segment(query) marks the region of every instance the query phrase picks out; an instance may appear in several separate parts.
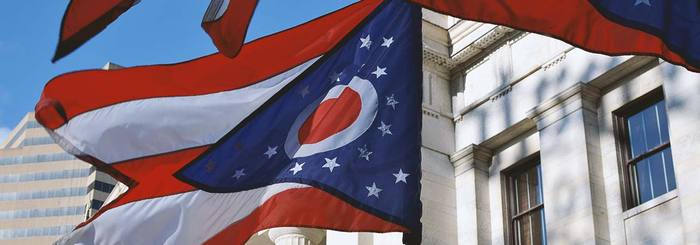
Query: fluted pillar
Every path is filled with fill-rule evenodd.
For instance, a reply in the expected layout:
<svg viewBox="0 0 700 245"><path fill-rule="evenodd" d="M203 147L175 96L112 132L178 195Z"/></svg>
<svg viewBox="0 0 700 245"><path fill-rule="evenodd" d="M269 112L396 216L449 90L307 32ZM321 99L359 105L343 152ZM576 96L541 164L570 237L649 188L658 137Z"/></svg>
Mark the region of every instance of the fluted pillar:
<svg viewBox="0 0 700 245"><path fill-rule="evenodd" d="M281 227L279 228L273 228L268 231L268 235L271 240L277 245L316 245L320 243L325 235L325 231L323 230L307 228L289 227Z"/></svg>

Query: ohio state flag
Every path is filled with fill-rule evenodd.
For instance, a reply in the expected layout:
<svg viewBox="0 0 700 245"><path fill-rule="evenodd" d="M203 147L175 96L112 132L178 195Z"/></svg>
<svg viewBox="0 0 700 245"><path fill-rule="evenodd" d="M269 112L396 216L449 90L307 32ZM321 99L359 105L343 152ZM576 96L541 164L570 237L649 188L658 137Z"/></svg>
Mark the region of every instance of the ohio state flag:
<svg viewBox="0 0 700 245"><path fill-rule="evenodd" d="M37 106L37 118L67 151L109 173L130 187L126 193L107 205L94 217L60 240L58 244L243 244L255 232L271 227L292 226L368 232L404 232L405 241L412 244L419 243L421 228L420 180L421 82L421 12L419 7L400 0L389 1L369 0L359 2L300 26L246 44L234 60L217 54L177 64L136 67L110 71L94 70L61 75L48 83Z"/></svg>

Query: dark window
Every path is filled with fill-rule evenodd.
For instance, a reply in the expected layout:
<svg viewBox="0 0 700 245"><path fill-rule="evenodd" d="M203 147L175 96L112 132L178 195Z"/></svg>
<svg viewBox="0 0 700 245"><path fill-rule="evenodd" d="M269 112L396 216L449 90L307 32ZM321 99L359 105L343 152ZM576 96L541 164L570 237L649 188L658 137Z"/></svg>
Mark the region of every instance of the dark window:
<svg viewBox="0 0 700 245"><path fill-rule="evenodd" d="M512 244L520 245L539 244L546 244L546 235L543 198L541 180L542 174L538 156L516 166L516 169L511 170L506 174L507 186L507 198L508 220L509 224L506 232Z"/></svg>
<svg viewBox="0 0 700 245"><path fill-rule="evenodd" d="M101 208L104 203L103 201L95 200L93 199L91 202L91 209L93 209L97 210Z"/></svg>
<svg viewBox="0 0 700 245"><path fill-rule="evenodd" d="M93 188L96 190L101 191L106 193L110 193L114 187L114 185L110 184L100 181L95 181L88 186L88 190L92 190Z"/></svg>
<svg viewBox="0 0 700 245"><path fill-rule="evenodd" d="M627 209L638 205L675 189L676 185L668 127L668 123L665 104L662 91L659 89L645 96L616 112L616 129L623 175L623 191L625 195Z"/></svg>

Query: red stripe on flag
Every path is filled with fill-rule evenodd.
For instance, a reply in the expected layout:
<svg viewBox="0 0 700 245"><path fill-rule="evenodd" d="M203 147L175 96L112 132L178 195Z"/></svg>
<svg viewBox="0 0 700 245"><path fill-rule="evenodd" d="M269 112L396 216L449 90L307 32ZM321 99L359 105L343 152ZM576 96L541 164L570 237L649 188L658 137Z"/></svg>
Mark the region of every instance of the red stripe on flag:
<svg viewBox="0 0 700 245"><path fill-rule="evenodd" d="M137 0L102 0L98 1L92 0L71 0L67 8L62 21L59 39L55 54L52 60L54 62L70 53L107 27L112 22L134 5Z"/></svg>
<svg viewBox="0 0 700 245"><path fill-rule="evenodd" d="M382 232L409 232L405 227L386 221L366 212L356 208L334 196L316 188L304 188L285 191L274 196L245 218L231 225L208 240L205 244L244 244L252 235L261 230L276 227L307 227L347 231Z"/></svg>
<svg viewBox="0 0 700 245"><path fill-rule="evenodd" d="M244 87L273 76L323 54L331 49L351 31L380 4L382 0L365 0L351 5L340 10L288 30L246 44L234 59L230 59L220 54L214 54L178 64L145 66L114 70L90 70L63 74L53 79L47 84L35 109L37 120L43 125L51 129L56 129L75 116L84 112L126 101L158 97L202 95Z"/></svg>
<svg viewBox="0 0 700 245"><path fill-rule="evenodd" d="M699 71L699 68L694 68L678 54L670 50L663 41L658 37L642 31L624 26L605 18L589 1L583 0L566 1L550 0L523 1L516 0L410 0L432 10L460 18L512 27L530 32L538 33L560 39L588 51L610 55L625 55L630 54L659 56L675 64L681 65L691 70Z"/></svg>

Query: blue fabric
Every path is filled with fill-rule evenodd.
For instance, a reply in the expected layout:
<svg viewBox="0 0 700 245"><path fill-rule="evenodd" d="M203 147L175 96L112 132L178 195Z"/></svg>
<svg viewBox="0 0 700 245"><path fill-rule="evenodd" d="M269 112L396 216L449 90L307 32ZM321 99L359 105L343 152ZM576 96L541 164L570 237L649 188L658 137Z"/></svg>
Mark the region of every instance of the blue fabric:
<svg viewBox="0 0 700 245"><path fill-rule="evenodd" d="M589 0L602 14L613 21L625 26L638 29L661 38L671 50L683 57L694 67L700 67L700 1L694 0Z"/></svg>
<svg viewBox="0 0 700 245"><path fill-rule="evenodd" d="M246 120L209 150L178 173L177 177L199 188L212 192L237 192L281 182L295 182L308 184L317 187L345 200L353 206L414 230L420 231L420 155L422 58L421 53L421 15L420 8L399 0L386 2L372 15L331 52L327 54L268 103ZM334 86L349 83L354 76L370 81L376 90L378 97L377 114L369 129L352 142L339 148L305 157L290 159L284 149L284 143L291 125L303 109L324 96ZM323 166L327 159L336 159L338 166L331 171ZM384 134L378 129L383 123L390 124L391 134ZM405 182L398 182L395 176L400 170L408 175ZM361 39L368 36L372 42L369 49L362 47ZM370 195L368 188L374 185L381 190L377 196ZM386 69L387 74L377 78L375 72L378 66ZM296 175L291 170L297 163L306 163ZM269 147L276 147L277 155L265 155ZM373 152L367 157L362 157L359 148ZM386 37L395 40L387 47L382 45ZM398 103L392 107L388 102L391 95ZM339 81L332 79L337 72L342 72ZM236 171L242 171L246 174L236 178ZM265 57L269 59L284 58L283 53L278 57ZM299 200L303 202L312 202L315 200Z"/></svg>

